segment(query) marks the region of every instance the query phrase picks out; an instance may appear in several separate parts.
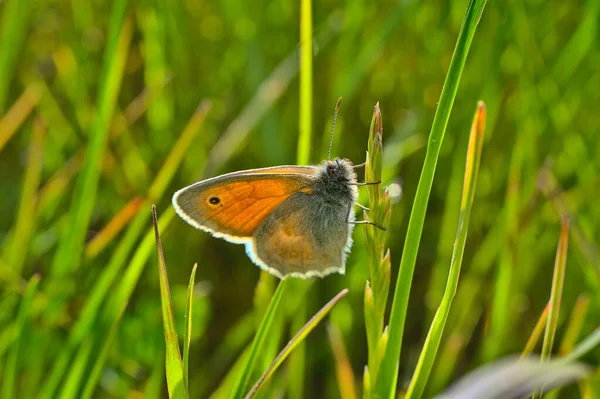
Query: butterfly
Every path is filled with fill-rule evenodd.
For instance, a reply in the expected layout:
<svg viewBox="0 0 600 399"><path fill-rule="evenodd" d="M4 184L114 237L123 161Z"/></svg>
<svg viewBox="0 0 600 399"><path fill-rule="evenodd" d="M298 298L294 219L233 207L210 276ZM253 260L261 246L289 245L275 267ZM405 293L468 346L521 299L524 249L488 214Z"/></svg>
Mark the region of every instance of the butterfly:
<svg viewBox="0 0 600 399"><path fill-rule="evenodd" d="M247 254L256 265L280 278L295 277L305 278L316 276L323 277L335 272L344 274L346 258L352 244L352 232L355 224L372 223L367 221L356 221L354 207L357 203L358 186L377 183L358 183L354 169L365 165L353 165L348 159L330 158L326 161L314 166L280 166L234 172L207 179L179 190L173 196L172 203L177 213L190 225L233 243L245 244ZM334 116L334 127L340 103L339 99Z"/></svg>

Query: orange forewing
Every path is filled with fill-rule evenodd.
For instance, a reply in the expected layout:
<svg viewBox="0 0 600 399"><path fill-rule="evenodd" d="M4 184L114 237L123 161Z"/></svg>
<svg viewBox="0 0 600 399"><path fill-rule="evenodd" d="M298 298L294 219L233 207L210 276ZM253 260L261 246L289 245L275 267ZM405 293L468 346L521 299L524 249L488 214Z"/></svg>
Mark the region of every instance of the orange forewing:
<svg viewBox="0 0 600 399"><path fill-rule="evenodd" d="M267 216L279 205L293 194L297 192L312 193L311 186L314 179L314 168L308 167L285 166L273 168L258 169L232 173L198 183L181 190L175 195L174 203L179 214L192 225L234 242L244 242L253 234Z"/></svg>

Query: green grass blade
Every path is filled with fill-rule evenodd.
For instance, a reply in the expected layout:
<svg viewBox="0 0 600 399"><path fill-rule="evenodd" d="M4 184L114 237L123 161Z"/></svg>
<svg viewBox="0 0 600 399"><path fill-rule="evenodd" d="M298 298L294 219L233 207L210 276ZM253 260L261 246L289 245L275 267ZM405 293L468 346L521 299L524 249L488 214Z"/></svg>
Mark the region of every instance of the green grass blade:
<svg viewBox="0 0 600 399"><path fill-rule="evenodd" d="M310 319L287 344L282 350L269 367L248 393L245 398L248 399L252 398L258 391L267 379L272 376L279 366L287 357L304 339L318 324L336 304L340 299L348 293L348 289L344 289L333 298Z"/></svg>
<svg viewBox="0 0 600 399"><path fill-rule="evenodd" d="M277 309L289 280L285 279L280 282L271 300L268 308L254 337L248 358L245 365L239 374L231 396L234 399L241 399L246 391L249 380L251 377L257 358L262 351L265 341L269 335L270 331L275 315Z"/></svg>
<svg viewBox="0 0 600 399"><path fill-rule="evenodd" d="M562 354L570 353L573 349L581 333L590 305L592 301L590 295L583 294L578 297L571 313L567 327L563 335L563 338L559 349L559 353Z"/></svg>
<svg viewBox="0 0 600 399"><path fill-rule="evenodd" d="M158 219L156 213L156 208L153 204L152 210L152 214L158 253L158 260L160 280L161 304L163 319L163 327L165 336L166 350L166 372L167 384L170 398L188 398L187 387L185 382L183 365L179 345L169 285L167 273L158 226Z"/></svg>
<svg viewBox="0 0 600 399"><path fill-rule="evenodd" d="M381 398L390 398L395 396L397 378L402 341L411 285L429 197L441 146L460 80L474 34L485 5L486 0L470 0L457 41L443 88L441 94L428 140L427 150L423 167L414 200L409 222L393 299L389 328L389 342L382 364L381 373L376 382L376 390Z"/></svg>
<svg viewBox="0 0 600 399"><path fill-rule="evenodd" d="M24 51L21 47L28 31L29 19L33 2L30 0L8 0L3 4L2 11L2 17L0 21L0 116L4 112L11 82L13 81L13 74L17 65L17 57Z"/></svg>
<svg viewBox="0 0 600 399"><path fill-rule="evenodd" d="M46 127L41 118L37 118L34 125L25 173L22 192L12 239L12 244L9 248L9 253L7 257L7 263L11 265L15 274L20 275L28 252L28 246L35 227L36 196L40 181L43 163L43 157L46 132Z"/></svg>
<svg viewBox="0 0 600 399"><path fill-rule="evenodd" d="M0 120L0 152L7 143L18 130L20 127L40 101L42 95L40 85L36 83L30 83L25 89L21 95L17 100Z"/></svg>
<svg viewBox="0 0 600 399"><path fill-rule="evenodd" d="M193 267L190 278L188 288L188 296L186 312L185 329L184 336L183 359L184 377L186 386L189 386L188 372L189 354L189 350L191 341L192 327L192 314L193 302L195 279L196 272L197 268L197 263Z"/></svg>
<svg viewBox="0 0 600 399"><path fill-rule="evenodd" d="M100 174L100 166L105 152L114 111L129 50L129 45L133 31L132 20L126 18L128 2L124 0L118 0L113 5L112 12L109 22L108 40L104 59L103 78L99 87L98 103L95 120L92 129L84 167L77 181L68 218L67 228L62 229L60 243L53 259L52 270L54 275L60 276L76 269L82 254L84 242L94 207Z"/></svg>
<svg viewBox="0 0 600 399"><path fill-rule="evenodd" d="M533 351L537 344L546 324L549 308L550 310L550 303L548 303L544 309L535 326L521 354L521 357L524 357L528 355Z"/></svg>
<svg viewBox="0 0 600 399"><path fill-rule="evenodd" d="M123 306L118 316L114 321L107 336L102 345L100 352L96 357L92 369L85 379L85 385L80 399L88 399L92 397L105 366L106 361L110 353L111 348L119 329L118 328L121 320L127 306Z"/></svg>
<svg viewBox="0 0 600 399"><path fill-rule="evenodd" d="M567 218L563 216L559 241L557 249L555 264L550 297L550 308L548 314L542 347L541 357L542 361L548 361L552 351L554 340L558 323L560 306L562 298L562 294L564 283L568 245L569 222Z"/></svg>
<svg viewBox="0 0 600 399"><path fill-rule="evenodd" d="M357 397L355 383L355 377L341 333L336 325L332 321L328 326L328 334L330 345L332 348L336 364L336 376L341 399L356 399Z"/></svg>
<svg viewBox="0 0 600 399"><path fill-rule="evenodd" d="M569 362L574 361L580 358L600 344L600 328L596 328L595 330L568 355L557 361L565 362Z"/></svg>
<svg viewBox="0 0 600 399"><path fill-rule="evenodd" d="M15 335L16 338L11 347L7 355L3 373L1 394L3 398L14 398L18 397L17 393L17 373L22 342L23 333L30 316L32 303L40 280L40 276L36 274L31 278L26 287L24 293L18 312Z"/></svg>
<svg viewBox="0 0 600 399"><path fill-rule="evenodd" d="M289 399L301 399L305 397L304 389L306 382L306 344L300 344L290 356L289 363L289 370L293 370L293 373L289 373L288 378L288 393ZM299 308L292 317L291 326L292 331L296 331L301 329L307 313L307 305L308 301L303 301L299 306Z"/></svg>
<svg viewBox="0 0 600 399"><path fill-rule="evenodd" d="M463 188L457 228L446 289L439 307L432 322L414 374L409 386L406 396L407 399L422 397L431 372L450 311L452 302L457 291L458 283L467 236L470 217L481 158L485 128L485 104L480 101L477 108L471 129L468 146L464 177Z"/></svg>
<svg viewBox="0 0 600 399"><path fill-rule="evenodd" d="M562 294L564 283L566 264L568 246L569 226L569 222L567 217L563 215L559 241L557 249L551 291L549 305L549 309L544 332L544 337L542 346L541 359L542 362L549 362L551 355L558 323L560 306L562 298ZM533 395L534 399L541 396L539 392Z"/></svg>
<svg viewBox="0 0 600 399"><path fill-rule="evenodd" d="M312 97L313 75L312 67L313 53L313 34L312 11L312 0L301 0L300 25L300 101L299 124L299 133L297 152L297 160L299 165L304 165L309 163L312 131Z"/></svg>
<svg viewBox="0 0 600 399"><path fill-rule="evenodd" d="M124 236L119 243L112 256L89 295L81 313L80 317L72 328L67 344L54 364L44 387L42 398L50 399L54 396L54 392L60 383L71 357L77 346L93 327L100 313L100 309L112 285L121 272L130 253L135 246L146 225L147 221L145 214L138 213L129 226ZM202 124L210 107L208 102L203 101L182 132L180 137L167 158L148 191L148 197L141 207L144 208L150 205L151 201L159 199L164 192L181 162L188 147L199 131ZM128 301L138 280L152 248L153 233L148 233L137 249L121 281L116 294L111 297L107 307L111 311L107 321L110 326L124 304ZM168 225L175 215L174 208L169 208L160 218L160 227Z"/></svg>
<svg viewBox="0 0 600 399"><path fill-rule="evenodd" d="M87 377L85 373L87 363L91 356L94 345L93 335L90 335L82 342L78 351L71 365L69 374L64 383L58 397L64 399L79 398L79 389L85 378Z"/></svg>

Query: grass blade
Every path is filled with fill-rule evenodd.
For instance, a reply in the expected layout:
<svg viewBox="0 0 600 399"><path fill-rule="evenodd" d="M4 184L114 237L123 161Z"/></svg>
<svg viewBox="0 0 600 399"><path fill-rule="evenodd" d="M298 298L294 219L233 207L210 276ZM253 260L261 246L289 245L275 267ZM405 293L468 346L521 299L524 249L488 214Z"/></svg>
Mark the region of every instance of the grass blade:
<svg viewBox="0 0 600 399"><path fill-rule="evenodd" d="M301 0L300 25L300 90L299 133L297 155L297 160L299 165L304 165L309 163L310 159L310 151L312 131L312 97L313 75L312 67L313 53L313 35L312 12L312 0Z"/></svg>
<svg viewBox="0 0 600 399"><path fill-rule="evenodd" d="M569 355L562 358L558 361L564 362L568 362L575 361L600 344L600 328L596 328L591 334L572 351Z"/></svg>
<svg viewBox="0 0 600 399"><path fill-rule="evenodd" d="M470 0L457 41L446 78L435 114L429 137L425 159L415 196L411 213L394 294L390 319L388 346L382 364L381 373L376 382L377 392L381 398L390 398L395 396L396 387L402 341L411 285L428 202L441 146L460 80L473 37L486 2L485 0Z"/></svg>
<svg viewBox="0 0 600 399"><path fill-rule="evenodd" d="M563 215L559 241L557 249L551 290L548 314L542 347L541 358L541 362L548 362L551 356L552 349L558 323L560 306L562 297L562 293L564 282L568 244L569 222L567 217ZM534 399L541 395L537 393L533 395Z"/></svg>
<svg viewBox="0 0 600 399"><path fill-rule="evenodd" d="M11 347L7 355L6 362L4 369L2 387L1 393L3 398L14 398L18 397L17 392L17 374L20 351L21 351L22 338L30 315L32 303L40 280L40 276L36 274L31 278L26 287L20 306L17 317L17 321L15 335L16 338Z"/></svg>
<svg viewBox="0 0 600 399"><path fill-rule="evenodd" d="M44 122L41 118L37 118L34 125L28 156L22 192L12 240L7 258L7 263L11 265L14 273L20 275L28 252L31 236L35 229L35 223L36 195L39 185L41 177L43 162L44 147L46 132L46 127Z"/></svg>
<svg viewBox="0 0 600 399"><path fill-rule="evenodd" d="M171 297L167 273L158 226L158 219L156 213L156 208L153 204L152 209L152 214L156 240L156 244L158 251L158 260L160 280L161 304L163 319L163 327L165 336L166 350L166 358L165 362L167 383L170 398L188 398L187 388L185 383L184 372L177 334Z"/></svg>
<svg viewBox="0 0 600 399"><path fill-rule="evenodd" d="M579 296L570 315L570 319L565 332L560 346L559 353L563 355L572 351L583 327L585 319L591 303L592 302L590 296L584 294Z"/></svg>
<svg viewBox="0 0 600 399"><path fill-rule="evenodd" d="M69 213L67 227L62 229L59 246L55 254L52 265L52 271L55 276L60 276L76 269L80 260L87 231L94 207L100 174L100 166L105 152L118 93L120 88L133 29L132 19L126 18L128 2L124 0L120 0L114 3L109 23L108 41L105 54L104 77L99 87L98 104L95 121L90 135L91 141L88 147L84 166L81 174L78 179L73 196L73 202Z"/></svg>
<svg viewBox="0 0 600 399"><path fill-rule="evenodd" d="M278 355L269 367L244 398L249 399L253 397L268 378L276 371L279 366L287 357L304 339L318 324L327 314L340 299L348 293L348 289L344 289L333 298L310 319L287 344Z"/></svg>
<svg viewBox="0 0 600 399"><path fill-rule="evenodd" d="M37 83L31 83L26 88L22 94L4 116L0 120L0 152L6 144L30 114L41 99L41 89Z"/></svg>
<svg viewBox="0 0 600 399"><path fill-rule="evenodd" d="M521 354L521 357L525 357L531 353L537 344L546 324L549 308L550 310L550 303L548 303L544 309L537 322Z"/></svg>
<svg viewBox="0 0 600 399"><path fill-rule="evenodd" d="M189 386L188 372L189 352L192 330L192 316L193 300L194 292L195 278L197 267L197 262L193 267L190 278L188 289L188 296L186 312L185 329L184 336L183 359L183 365L185 382L186 386Z"/></svg>
<svg viewBox="0 0 600 399"><path fill-rule="evenodd" d="M465 376L444 393L438 396L437 399L474 399L478 398L499 399L528 397L534 390L544 386L546 390L559 386L564 385L584 377L589 372L588 368L578 363L561 363L557 362L541 363L535 359L530 357L525 359L507 358L483 366Z"/></svg>
<svg viewBox="0 0 600 399"><path fill-rule="evenodd" d="M80 398L83 399L88 399L92 397L102 373L111 348L117 334L119 325L126 308L125 304L119 313L118 317L114 321L107 336L102 345L100 352L96 357L92 368L90 372L85 378L86 382L83 392Z"/></svg>
<svg viewBox="0 0 600 399"><path fill-rule="evenodd" d="M450 310L452 302L456 293L468 230L469 222L481 158L485 126L485 104L479 101L471 129L468 146L460 210L447 284L442 300L432 322L414 374L409 386L406 397L407 399L418 398L422 396L434 363Z"/></svg>
<svg viewBox="0 0 600 399"><path fill-rule="evenodd" d="M341 399L356 399L357 397L355 385L355 377L352 368L342 336L337 326L332 323L328 324L328 333L330 344L333 350L334 357L336 362L336 375Z"/></svg>
<svg viewBox="0 0 600 399"><path fill-rule="evenodd" d="M558 323L559 313L564 283L568 244L569 222L567 218L563 215L559 241L557 250L550 299L550 307L547 320L542 349L541 357L542 361L547 361L550 357L552 350L555 335Z"/></svg>
<svg viewBox="0 0 600 399"><path fill-rule="evenodd" d="M13 76L17 63L17 58L23 49L21 47L27 34L30 16L33 2L30 0L8 0L3 4L2 11L2 18L0 22L0 114L3 113Z"/></svg>
<svg viewBox="0 0 600 399"><path fill-rule="evenodd" d="M274 318L275 314L289 280L284 278L279 284L271 300L268 308L254 337L248 358L236 381L231 398L237 399L242 398L254 369L254 366L258 356L262 351L265 341L269 334Z"/></svg>

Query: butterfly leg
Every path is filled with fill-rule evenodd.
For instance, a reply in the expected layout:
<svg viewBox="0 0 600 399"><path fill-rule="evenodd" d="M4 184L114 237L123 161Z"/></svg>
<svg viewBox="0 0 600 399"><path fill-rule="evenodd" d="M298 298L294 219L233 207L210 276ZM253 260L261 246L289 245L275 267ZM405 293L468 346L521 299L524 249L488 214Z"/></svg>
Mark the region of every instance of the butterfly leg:
<svg viewBox="0 0 600 399"><path fill-rule="evenodd" d="M365 166L366 166L366 161L360 164L354 165L351 167L355 169L361 168Z"/></svg>
<svg viewBox="0 0 600 399"><path fill-rule="evenodd" d="M351 210L352 205L350 205L346 216L346 223L351 224L357 225L360 224L366 224L371 225L383 231L387 231L387 229L377 224L367 220L361 221L349 221L349 217ZM356 205L359 205L361 208L369 210L368 209L357 203Z"/></svg>
<svg viewBox="0 0 600 399"><path fill-rule="evenodd" d="M376 185L381 184L381 181L376 181L378 182L373 182L355 183L347 183L350 185L358 186L358 187L370 185Z"/></svg>
<svg viewBox="0 0 600 399"><path fill-rule="evenodd" d="M353 224L357 225L360 224L364 224L371 225L383 231L387 231L387 229L373 222L367 220L365 221L360 221L348 222L349 224Z"/></svg>
<svg viewBox="0 0 600 399"><path fill-rule="evenodd" d="M365 211L370 211L370 209L369 208L364 206L359 203L354 204Z"/></svg>

